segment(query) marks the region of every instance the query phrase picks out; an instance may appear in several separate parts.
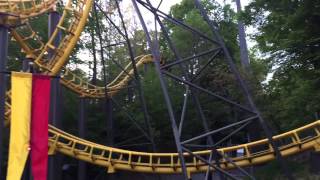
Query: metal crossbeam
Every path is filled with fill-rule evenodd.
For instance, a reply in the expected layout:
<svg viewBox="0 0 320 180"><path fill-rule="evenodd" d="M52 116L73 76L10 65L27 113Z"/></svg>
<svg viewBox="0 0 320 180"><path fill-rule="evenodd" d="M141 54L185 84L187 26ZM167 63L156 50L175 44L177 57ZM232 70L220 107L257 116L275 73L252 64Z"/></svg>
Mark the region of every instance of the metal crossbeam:
<svg viewBox="0 0 320 180"><path fill-rule="evenodd" d="M179 20L178 20L167 14L158 9L155 8L144 2L140 0L135 0L138 2L143 6L150 11L154 13L157 13L158 16L163 18L169 21L174 24L184 28L197 35L213 43L218 45L218 42L215 40L202 33L202 32L186 24Z"/></svg>
<svg viewBox="0 0 320 180"><path fill-rule="evenodd" d="M221 48L216 48L203 52L200 53L186 58L176 60L176 61L169 63L164 64L166 65L161 66L161 69L167 69L175 65L176 65L192 60L203 56L208 55L215 52L215 54L220 51Z"/></svg>
<svg viewBox="0 0 320 180"><path fill-rule="evenodd" d="M255 113L255 112L244 106L226 98L212 92L197 85L191 82L185 80L167 71L163 71L161 72L167 75L167 76L172 78L192 87L193 88L197 89L214 97L227 103L235 106L250 113L256 114Z"/></svg>
<svg viewBox="0 0 320 180"><path fill-rule="evenodd" d="M248 118L238 122L228 125L218 129L214 130L211 131L195 137L181 142L182 144L186 144L200 139L217 133L222 131L233 127L239 125L246 123L253 120L257 118L257 116L253 116L253 117Z"/></svg>

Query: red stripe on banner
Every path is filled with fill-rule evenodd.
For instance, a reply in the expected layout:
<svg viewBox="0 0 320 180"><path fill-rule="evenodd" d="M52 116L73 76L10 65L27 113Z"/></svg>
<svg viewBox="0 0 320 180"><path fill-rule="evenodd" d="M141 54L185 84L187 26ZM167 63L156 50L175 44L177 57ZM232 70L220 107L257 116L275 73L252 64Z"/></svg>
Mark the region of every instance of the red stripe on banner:
<svg viewBox="0 0 320 180"><path fill-rule="evenodd" d="M48 76L38 75L33 75L32 84L32 103L31 126L31 155L32 173L35 180L47 180L47 173L48 151L48 125L50 102L50 79Z"/></svg>

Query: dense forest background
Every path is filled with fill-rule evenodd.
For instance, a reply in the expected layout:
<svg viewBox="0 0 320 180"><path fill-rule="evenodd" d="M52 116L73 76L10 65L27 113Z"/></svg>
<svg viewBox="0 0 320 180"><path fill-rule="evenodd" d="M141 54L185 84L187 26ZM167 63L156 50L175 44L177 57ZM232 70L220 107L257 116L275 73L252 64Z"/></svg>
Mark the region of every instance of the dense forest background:
<svg viewBox="0 0 320 180"><path fill-rule="evenodd" d="M205 7L210 13L210 17L217 22L221 33L240 71L250 88L258 107L274 133L281 133L319 119L320 111L320 1L310 0L253 0L246 6L242 12L235 12L232 4L220 4L212 0L203 0ZM67 66L76 73L94 84L104 86L104 77L108 83L120 73L115 61L125 67L130 61L128 50L121 35L104 19L102 12L92 13L80 41L74 51ZM151 131L154 137L157 151L170 152L175 150L172 132L158 78L151 63L138 70L148 109L148 113L151 120ZM112 100L112 118L114 122L114 146L122 148L147 151L152 151L152 147L147 143L141 146L126 145L126 140L139 136L140 132L127 118L132 117L146 129L137 90L134 86L117 94ZM223 61L223 56L219 55L217 61L211 63L209 68L196 80L198 84L219 94L236 100L245 103L241 93L238 89L234 78ZM86 106L86 138L101 144L106 144L107 135L106 122L107 115L102 100L88 99ZM215 47L198 36L173 25L167 21L163 20L181 56L186 57ZM204 33L208 36L213 36L209 27L203 20L192 0L182 0L179 4L172 6L169 14ZM62 89L61 115L62 129L74 134L78 134L78 111L79 97L66 89ZM240 112L213 100L209 101L202 105L211 128L219 128L233 121L235 117L242 116ZM125 16L126 23L135 56L151 53L138 20L133 16ZM250 62L249 71L241 65L238 32L238 24L239 20L255 31L249 33L250 43L255 45L249 49L249 56ZM188 105L187 116L188 120L184 125L182 137L187 138L198 134L203 131L201 125L197 123L198 115L191 101ZM181 106L185 92L184 87L172 80L167 79L170 95L177 114L181 113ZM20 70L24 56L16 42L10 42L8 70ZM160 30L156 31L152 29L151 36L159 38L161 54L164 63L169 62L174 58ZM34 19L31 23L45 42L47 35L47 16ZM247 142L247 132L243 132L220 146L226 146ZM117 23L119 18L114 1L108 1L108 7L106 11ZM197 70L204 62L199 59L195 61L191 61L186 65L191 75L195 75ZM96 29L97 20L102 25L102 49ZM101 169L89 166L88 174L101 174ZM145 137L133 139L129 144L137 144L146 142ZM77 161L65 158L63 163L77 166ZM103 60L100 56L101 50L107 55ZM199 95L200 100L206 101L207 97L203 95ZM277 171L277 165L272 164L270 169ZM222 138L225 134L220 134L216 139ZM175 73L179 69L170 69ZM202 59L209 59L205 55ZM115 47L111 44L120 44ZM155 25L150 22L149 26Z"/></svg>

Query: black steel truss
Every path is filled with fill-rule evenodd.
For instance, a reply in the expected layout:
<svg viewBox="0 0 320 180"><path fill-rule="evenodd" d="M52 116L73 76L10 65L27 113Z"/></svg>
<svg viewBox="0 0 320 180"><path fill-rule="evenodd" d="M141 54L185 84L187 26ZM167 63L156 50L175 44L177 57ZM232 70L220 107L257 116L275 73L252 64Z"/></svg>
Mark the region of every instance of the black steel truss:
<svg viewBox="0 0 320 180"><path fill-rule="evenodd" d="M293 179L287 168L286 164L281 156L280 152L272 138L272 134L261 115L256 106L249 91L248 87L240 75L232 57L226 47L222 37L220 36L218 24L210 19L201 4L199 0L194 0L195 5L198 10L205 21L209 26L214 34L214 38L209 37L198 30L174 18L159 10L159 8L153 7L149 0L144 1L140 0L132 0L133 5L138 16L146 36L147 41L155 60L155 65L156 69L164 96L171 122L178 153L181 161L181 165L186 179L188 178L184 159L182 155L183 151L185 151L206 163L211 167L230 178L235 179L231 174L219 168L219 162L215 157L216 165L212 164L213 153L217 153L216 146L246 127L250 123L254 123L258 121L266 134L268 139L274 150L277 158L280 162L288 179ZM240 121L212 131L210 131L201 107L200 103L195 103L202 121L206 133L182 142L180 138L185 117L186 106L189 95L193 97L194 102L198 102L196 97L193 92L195 90L200 91L212 96L219 100L243 110L251 114L250 117ZM224 59L235 78L249 105L249 107L241 104L203 88L193 82L197 79L197 78L217 56L219 53L223 53ZM168 32L162 23L160 17L197 35L202 38L211 42L217 46L217 49L210 50L191 57L181 58L169 36ZM138 6L138 3L151 12L152 12L155 17L155 21L160 25L162 32L171 50L174 54L176 59L173 61L161 67L159 66L160 56L159 45L157 39L152 40ZM210 138L213 134L238 125L242 125L240 127L233 131L228 135L217 142L208 146L213 148L209 161L200 157L198 157L185 147L189 142L206 137ZM173 112L173 109L163 74L185 85L186 89L179 128L176 123L176 118ZM213 52L216 52L203 67L196 74L192 79L190 79L187 72L181 64L199 57L209 54ZM181 77L168 71L169 68L176 65L178 65L184 73ZM255 179L242 169L237 167L240 171L252 179ZM208 178L209 170L206 174L206 179ZM232 162L230 159L227 160Z"/></svg>
<svg viewBox="0 0 320 180"><path fill-rule="evenodd" d="M140 21L153 57L156 70L164 97L170 120L176 146L185 179L189 179L183 154L185 151L208 165L208 170L204 179L209 179L212 169L216 170L223 177L225 176L231 179L238 179L229 172L220 167L220 159L222 158L236 167L242 173L251 179L255 179L242 168L238 166L229 158L222 154L217 150L217 146L246 127L250 123L259 123L265 132L270 143L288 178L293 179L287 168L276 143L273 141L271 132L255 104L248 87L238 71L233 59L228 50L220 34L218 25L208 17L207 13L199 0L194 0L195 5L204 19L210 27L214 36L213 38L179 20L178 20L163 12L159 8L152 5L149 0L131 0ZM115 0L117 11L118 12L122 27L117 26L99 4L94 3L94 13L97 29L96 31L100 42L100 54L103 67L105 67L104 62L105 57L104 50L106 48L126 44L128 49L130 58L134 72L133 80L138 91L139 99L144 116L144 121L146 128L141 127L140 125L126 109L121 106L113 99L108 99L119 108L124 111L129 120L142 132L142 136L135 137L135 140L145 136L150 142L144 144L152 144L154 150L156 150L152 129L150 123L150 118L139 76L135 63L133 50L123 18L123 15L118 0ZM243 105L232 100L227 97L222 96L198 85L196 81L212 62L222 54L226 63L237 81L238 85L247 101L247 105ZM248 114L246 118L237 122L232 123L224 127L213 130L209 130L209 126L198 97L199 91L206 94L233 107L237 107ZM173 42L167 29L160 19L161 18L194 34L211 43L216 47L186 58L182 58ZM155 25L159 24L164 37L175 57L176 58L162 66L160 64L160 54L158 38L152 39L140 10L138 4L151 12L155 18ZM186 119L187 104L190 97L196 106L198 114L204 128L204 133L198 136L182 141L181 136L184 123ZM177 125L177 119L171 101L166 82L166 76L184 85L185 87L185 96L183 102L179 125ZM103 47L101 34L102 30L97 17L97 10L102 12L107 21L113 26L124 39L124 41ZM183 65L183 63L208 55L212 57L191 77ZM194 147L199 148L203 147L211 149L211 155L206 159L194 153L189 149ZM238 127L223 138L214 143L212 136L217 133L234 127ZM7 27L0 27L1 34L0 41L5 42L0 45L6 45L7 37ZM176 65L182 70L182 75L176 75L168 71ZM203 138L207 138L208 144L204 145L190 144L192 142ZM4 116L4 98L2 98L0 104L0 121ZM6 51L1 53L0 68L4 69L5 58ZM130 74L117 62L111 59L116 65L128 75ZM141 144L132 144L126 145L122 142L117 146L136 146ZM104 68L104 84L107 85L106 76L106 71ZM0 95L5 93L5 88L2 86ZM108 92L106 89L104 97L108 98ZM4 81L2 75L0 81ZM110 132L112 132L112 126L110 126ZM1 151L0 153L0 164L1 162ZM2 129L2 123L0 129Z"/></svg>
<svg viewBox="0 0 320 180"><path fill-rule="evenodd" d="M127 88L134 87L137 89L139 101L140 101L141 107L144 117L144 124L147 128L144 128L136 121L128 110L122 106L117 103L114 98L110 98L114 105L120 110L125 113L128 118L134 125L145 137L149 141L152 146L153 151L157 150L156 149L156 143L155 145L153 134L150 123L150 118L146 104L146 101L144 96L144 92L141 86L140 78L137 69L136 64L132 47L130 39L127 30L126 26L123 19L123 15L118 1L115 1L116 10L119 16L121 25L117 26L115 22L108 15L103 9L101 5L96 2L94 4L94 15L97 16L97 10L102 13L104 17L117 31L125 40L121 42L108 45L108 47L120 45L126 45L129 52L129 55L134 74L133 76L128 73L123 66L116 61L111 58L109 58L113 63L127 75L133 79L134 85ZM102 39L100 27L99 23L96 17L97 31L98 36L101 45ZM104 53L104 49L105 48L101 47L100 51L102 59ZM106 78L106 74L104 74L104 79ZM106 85L108 83L104 80ZM107 88L105 92L108 92ZM104 96L108 97L107 94Z"/></svg>

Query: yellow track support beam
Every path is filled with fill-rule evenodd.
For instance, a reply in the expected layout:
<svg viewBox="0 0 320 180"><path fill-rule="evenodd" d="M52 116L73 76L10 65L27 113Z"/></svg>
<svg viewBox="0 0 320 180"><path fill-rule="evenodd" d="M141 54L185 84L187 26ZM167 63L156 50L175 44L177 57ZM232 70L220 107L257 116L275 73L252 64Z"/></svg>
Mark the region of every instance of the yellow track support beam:
<svg viewBox="0 0 320 180"><path fill-rule="evenodd" d="M181 173L181 167L178 161L178 153L151 153L131 151L100 145L77 137L62 131L52 126L51 125L49 131L50 137L49 141L50 145L50 149L49 151L51 155L57 151L68 156L107 168L109 173L117 170L121 170L137 172L152 173L166 174ZM306 150L313 149L320 144L320 134L318 133L320 126L320 120L299 128L273 137L274 141L282 142L282 144L279 148L283 156L287 156L300 153ZM261 140L235 146L217 149L221 153L234 161L237 165L242 167L246 166L250 166L267 162L275 159L274 153L269 144L268 139L263 139ZM190 158L189 154L185 153L187 169L189 173L205 172L209 166L194 158ZM224 159L220 159L222 169L231 169L236 167ZM193 153L204 157L208 157L212 151L206 150L204 151L198 151ZM258 149L256 148L263 149L258 152L253 152L252 149ZM239 150L245 153L241 155L236 155Z"/></svg>

